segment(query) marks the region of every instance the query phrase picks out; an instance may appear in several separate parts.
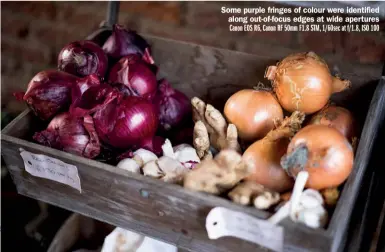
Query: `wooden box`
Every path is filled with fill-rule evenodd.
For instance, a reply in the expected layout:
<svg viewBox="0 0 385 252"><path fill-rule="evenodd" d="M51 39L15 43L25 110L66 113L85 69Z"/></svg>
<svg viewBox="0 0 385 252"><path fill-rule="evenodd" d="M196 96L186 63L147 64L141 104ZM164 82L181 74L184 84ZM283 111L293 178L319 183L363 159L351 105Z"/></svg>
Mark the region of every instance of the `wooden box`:
<svg viewBox="0 0 385 252"><path fill-rule="evenodd" d="M213 207L219 206L246 213L257 218L267 218L269 213L252 208L239 206L226 199L187 190L182 187L124 171L103 163L87 159L40 145L26 140L31 135L35 119L31 111L27 110L22 113L2 131L2 154L19 193L75 212L173 244L188 251L205 252L246 251L267 251L267 249L239 239L227 237L216 240L209 240L205 227L205 220L208 213ZM333 100L339 104L345 105L355 113L363 128L355 159L354 170L345 184L338 204L327 228L320 230L314 230L303 225L294 223L287 219L280 224L284 227L284 251L338 251L344 242L351 213L365 173L380 119L379 114L385 112L385 83L383 77L380 81L381 66L364 68L326 58L331 69L339 69L343 78L351 79L353 86L349 91L333 96ZM253 55L153 37L145 36L152 46L155 61L160 66L160 74L169 79L173 86L190 96L198 96L222 110L225 101L232 93L243 88L256 86L258 82L269 83L263 79L265 68L287 55L282 52L271 52L261 47L261 55ZM82 188L81 192L66 185L49 180L32 176L25 171L24 164L19 152L20 148L33 153L46 155L76 166L78 170ZM108 35L109 31L93 34L102 41Z"/></svg>

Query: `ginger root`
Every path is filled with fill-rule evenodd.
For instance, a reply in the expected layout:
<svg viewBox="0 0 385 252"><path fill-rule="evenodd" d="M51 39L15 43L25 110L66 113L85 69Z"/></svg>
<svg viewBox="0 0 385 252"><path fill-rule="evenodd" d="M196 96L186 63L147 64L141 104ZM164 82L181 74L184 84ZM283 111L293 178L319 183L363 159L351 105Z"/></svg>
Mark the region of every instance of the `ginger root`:
<svg viewBox="0 0 385 252"><path fill-rule="evenodd" d="M228 195L231 198L233 202L244 205L249 205L253 202L254 206L258 209L267 209L276 204L280 201L280 197L279 193L270 190L264 187L264 186L253 181L246 181L241 183L232 190Z"/></svg>
<svg viewBox="0 0 385 252"><path fill-rule="evenodd" d="M239 153L234 150L228 149L219 152L214 159L206 159L196 166L195 169L186 174L184 178L184 187L196 191L201 191L218 195L232 188L240 181L250 174L251 170L251 166L248 162L244 161Z"/></svg>
<svg viewBox="0 0 385 252"><path fill-rule="evenodd" d="M214 156L213 155L210 150L210 142L208 133L206 128L203 122L198 120L195 124L194 128L193 137L194 141L193 143L199 158L202 160L205 159L210 159Z"/></svg>
<svg viewBox="0 0 385 252"><path fill-rule="evenodd" d="M206 104L195 96L191 101L193 112L193 121L195 122L194 133L194 147L196 148L199 158L202 159L211 158L212 154L210 151L210 145L219 151L226 149L231 149L240 152L241 148L238 142L238 134L236 126L232 124L227 124L226 120L219 110L215 109L212 105Z"/></svg>

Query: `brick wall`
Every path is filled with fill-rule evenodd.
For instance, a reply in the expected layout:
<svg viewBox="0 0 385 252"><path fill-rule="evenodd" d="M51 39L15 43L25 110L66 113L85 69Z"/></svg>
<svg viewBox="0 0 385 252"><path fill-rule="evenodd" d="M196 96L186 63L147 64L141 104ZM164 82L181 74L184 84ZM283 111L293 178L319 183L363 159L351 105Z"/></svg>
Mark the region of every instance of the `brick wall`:
<svg viewBox="0 0 385 252"><path fill-rule="evenodd" d="M276 52L284 54L295 51L314 50L323 55L328 55L359 64L371 65L379 63L385 59L385 41L383 32L362 34L334 33L297 33L293 32L269 33L244 32L235 34L228 31L227 15L220 15L220 6L260 5L267 6L273 4L258 2L251 3L209 2L121 2L120 6L119 23L132 28L140 32L169 38L229 49L261 54ZM8 104L11 98L10 94L20 88L24 89L30 79L40 70L55 67L57 55L62 46L71 41L81 39L97 28L106 15L107 2L1 2L1 25L2 97L2 104ZM13 101L12 109L21 109Z"/></svg>

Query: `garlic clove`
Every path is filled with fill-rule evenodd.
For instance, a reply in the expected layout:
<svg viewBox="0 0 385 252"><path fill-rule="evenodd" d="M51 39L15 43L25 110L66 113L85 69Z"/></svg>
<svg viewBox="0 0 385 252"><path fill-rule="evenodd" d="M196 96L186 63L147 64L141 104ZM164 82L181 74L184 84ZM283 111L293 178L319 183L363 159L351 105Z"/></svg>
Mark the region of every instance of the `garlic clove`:
<svg viewBox="0 0 385 252"><path fill-rule="evenodd" d="M170 157L171 158L175 158L174 151L171 143L169 139L166 139L164 144L162 145L163 155L164 156Z"/></svg>
<svg viewBox="0 0 385 252"><path fill-rule="evenodd" d="M140 174L140 166L135 160L128 158L124 159L122 159L117 165L118 168L122 169L135 173Z"/></svg>
<svg viewBox="0 0 385 252"><path fill-rule="evenodd" d="M161 178L166 175L165 174L160 168L157 162L159 161L157 160L153 160L155 161L151 161L144 165L142 169L144 175L147 176L155 178Z"/></svg>
<svg viewBox="0 0 385 252"><path fill-rule="evenodd" d="M321 206L323 205L324 201L321 194L317 191L313 189L306 189L301 196L301 205L306 208L312 208L316 207Z"/></svg>
<svg viewBox="0 0 385 252"><path fill-rule="evenodd" d="M200 160L195 149L187 144L181 144L183 145L178 145L174 150L175 159L182 163L194 161L192 162L200 162Z"/></svg>
<svg viewBox="0 0 385 252"><path fill-rule="evenodd" d="M165 173L165 176L161 179L166 182L177 183L181 182L183 179L184 174L189 171L189 169L185 167L178 161L169 157L165 156L162 156L158 161L158 165L161 170Z"/></svg>
<svg viewBox="0 0 385 252"><path fill-rule="evenodd" d="M173 149L174 153L182 150L186 148L193 148L191 145L187 144L180 144L178 145L173 147Z"/></svg>
<svg viewBox="0 0 385 252"><path fill-rule="evenodd" d="M178 183L182 182L185 173L189 171L189 169L185 167L178 161L167 156L163 156L157 160L147 163L142 169L145 176L147 176L160 179L166 182L173 183Z"/></svg>
<svg viewBox="0 0 385 252"><path fill-rule="evenodd" d="M157 160L158 158L154 153L148 150L142 148L137 150L133 153L134 157L132 158L138 162L140 166L142 166L151 161Z"/></svg>
<svg viewBox="0 0 385 252"><path fill-rule="evenodd" d="M297 221L303 223L307 226L313 228L320 228L325 226L327 222L328 218L328 216L327 211L321 206L317 206L319 207L303 209L302 211L299 211L297 217Z"/></svg>

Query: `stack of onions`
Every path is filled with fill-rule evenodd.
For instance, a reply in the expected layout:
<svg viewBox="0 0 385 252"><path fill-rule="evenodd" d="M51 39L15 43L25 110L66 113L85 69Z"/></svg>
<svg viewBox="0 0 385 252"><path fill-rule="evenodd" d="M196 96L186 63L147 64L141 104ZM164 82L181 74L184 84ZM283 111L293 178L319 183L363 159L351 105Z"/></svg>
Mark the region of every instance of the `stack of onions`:
<svg viewBox="0 0 385 252"><path fill-rule="evenodd" d="M272 81L274 94L270 92L244 89L234 94L228 99L224 109L224 113L229 123L236 124L240 139L247 142L256 141L246 149L243 155L244 159L251 160L254 165L254 172L246 179L254 181L278 192L284 192L291 189L294 184L294 179L300 170L305 170L309 172L309 178L307 186L314 189L320 189L337 186L344 182L352 170L353 160L353 149L351 144L356 137L356 123L351 112L344 108L336 106L326 106L332 94L343 91L350 86L350 82L332 76L326 63L313 52L292 54L273 66L268 66L265 76ZM308 122L301 131L302 120L298 120L298 113L311 114L319 111ZM294 112L291 117L291 123L286 118L281 124L283 117L283 109L289 112Z"/></svg>
<svg viewBox="0 0 385 252"><path fill-rule="evenodd" d="M100 148L121 152L130 151L137 147L147 149L157 154L161 154L165 138L155 133L170 132L182 140L183 137L174 133L181 132L187 136L186 126L192 126L185 122L192 122L190 102L186 95L172 88L170 84L164 79L158 83L156 76L157 71L149 43L134 31L126 29L116 24L113 28L112 34L105 42L102 47L92 41L87 40L75 41L64 46L58 55L57 64L58 71L50 70L40 72L30 81L27 91L14 94L17 98L26 102L41 120L51 120L47 129L35 134L34 139L42 144L90 158L95 158L100 152Z"/></svg>

